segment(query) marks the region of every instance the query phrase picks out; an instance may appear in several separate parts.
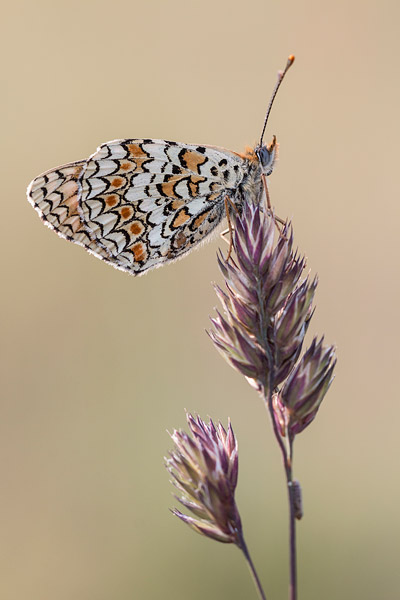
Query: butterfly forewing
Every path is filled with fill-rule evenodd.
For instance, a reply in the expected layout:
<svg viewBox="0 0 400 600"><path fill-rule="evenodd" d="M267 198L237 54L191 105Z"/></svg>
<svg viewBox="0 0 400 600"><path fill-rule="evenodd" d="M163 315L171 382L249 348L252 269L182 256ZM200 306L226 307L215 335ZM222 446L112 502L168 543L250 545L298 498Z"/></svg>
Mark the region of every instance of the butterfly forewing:
<svg viewBox="0 0 400 600"><path fill-rule="evenodd" d="M213 148L156 140L131 139L114 141L102 145L86 163L79 180L80 188L79 213L83 223L93 242L99 245L109 256L108 261L118 268L137 274L178 258L205 238L218 224L224 216L224 198L229 191L235 189L243 178L243 159L231 152Z"/></svg>

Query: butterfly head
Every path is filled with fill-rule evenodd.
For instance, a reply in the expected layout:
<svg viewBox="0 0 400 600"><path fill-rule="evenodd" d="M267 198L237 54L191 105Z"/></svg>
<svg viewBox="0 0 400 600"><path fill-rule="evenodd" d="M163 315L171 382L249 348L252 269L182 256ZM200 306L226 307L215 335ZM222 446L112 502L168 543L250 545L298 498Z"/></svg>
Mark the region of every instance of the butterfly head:
<svg viewBox="0 0 400 600"><path fill-rule="evenodd" d="M278 146L274 135L272 142L268 145L261 145L255 148L255 153L257 157L263 173L265 176L269 176L272 172L275 161L277 157L277 150Z"/></svg>

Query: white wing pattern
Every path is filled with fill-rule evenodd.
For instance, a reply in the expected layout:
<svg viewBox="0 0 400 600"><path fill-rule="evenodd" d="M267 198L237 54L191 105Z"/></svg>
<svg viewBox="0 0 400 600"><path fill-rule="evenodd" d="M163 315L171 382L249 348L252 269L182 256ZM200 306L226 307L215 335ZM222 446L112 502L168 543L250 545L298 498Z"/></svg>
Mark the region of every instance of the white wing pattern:
<svg viewBox="0 0 400 600"><path fill-rule="evenodd" d="M28 189L28 198L46 224L64 238L85 247L90 252L117 268L136 275L178 258L201 242L220 222L225 215L224 197L234 198L240 185L247 177L253 157L244 156L222 149L150 139L127 139L104 143L88 160L71 163L47 172L33 180Z"/></svg>

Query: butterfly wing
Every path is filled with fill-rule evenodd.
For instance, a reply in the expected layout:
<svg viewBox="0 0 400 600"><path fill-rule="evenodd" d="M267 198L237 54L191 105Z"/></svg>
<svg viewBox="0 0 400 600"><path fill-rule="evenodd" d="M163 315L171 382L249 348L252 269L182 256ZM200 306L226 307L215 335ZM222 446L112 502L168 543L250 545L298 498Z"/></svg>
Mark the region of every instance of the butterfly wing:
<svg viewBox="0 0 400 600"><path fill-rule="evenodd" d="M61 237L84 247L92 253L104 259L109 258L109 254L92 240L83 223L78 211L78 202L80 195L79 178L87 161L82 160L70 163L44 173L33 180L30 184L27 191L28 199L46 225L57 233Z"/></svg>
<svg viewBox="0 0 400 600"><path fill-rule="evenodd" d="M113 266L137 275L178 258L204 240L224 217L224 198L235 190L245 175L244 159L228 150L158 140L128 139L104 143L86 162L72 163L40 177L56 177L58 187L52 186L45 188L37 178L30 186L31 196L42 217L63 237L82 245ZM71 233L70 218L74 219L75 230ZM73 212L65 210L68 203L73 204ZM76 172L71 171L76 165Z"/></svg>

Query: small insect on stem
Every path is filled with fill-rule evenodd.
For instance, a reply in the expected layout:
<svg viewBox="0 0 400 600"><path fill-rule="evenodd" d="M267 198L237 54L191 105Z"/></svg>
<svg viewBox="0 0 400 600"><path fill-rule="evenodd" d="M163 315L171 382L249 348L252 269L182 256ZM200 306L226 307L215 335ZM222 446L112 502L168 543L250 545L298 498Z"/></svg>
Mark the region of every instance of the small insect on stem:
<svg viewBox="0 0 400 600"><path fill-rule="evenodd" d="M294 515L297 520L301 520L303 516L303 511L302 492L300 484L298 480L294 480L288 483L291 488L292 500L293 505Z"/></svg>

